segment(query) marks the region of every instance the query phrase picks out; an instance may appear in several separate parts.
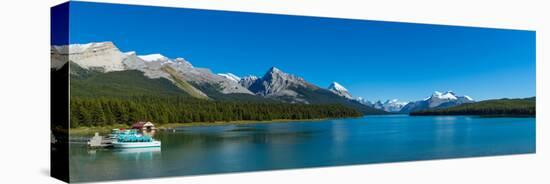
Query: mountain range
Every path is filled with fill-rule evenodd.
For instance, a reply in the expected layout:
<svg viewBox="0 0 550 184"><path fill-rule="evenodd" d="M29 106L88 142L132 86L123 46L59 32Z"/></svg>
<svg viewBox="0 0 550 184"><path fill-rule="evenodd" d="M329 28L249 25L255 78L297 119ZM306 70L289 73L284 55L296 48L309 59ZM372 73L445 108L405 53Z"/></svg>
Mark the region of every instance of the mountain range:
<svg viewBox="0 0 550 184"><path fill-rule="evenodd" d="M75 44L51 47L52 70L56 70L70 63L71 84L72 88L74 83L80 89L71 90L71 95L80 94L86 94L91 95L86 88L110 90L108 95L123 95L127 93L136 93L146 91L152 86L157 86L156 91L172 95L174 87L181 89L186 95L202 99L276 102L306 104L339 104L354 108L365 114L379 114L384 112L352 99L351 94L342 86L337 83L333 83L327 89L319 87L298 76L286 73L275 67L270 67L262 77L251 76L239 77L231 73L213 73L210 69L195 67L188 61L183 58L171 59L160 54L138 55L134 51L122 52L111 42L98 42L85 44ZM171 82L172 86L166 86ZM156 89L150 89L154 93Z"/></svg>
<svg viewBox="0 0 550 184"><path fill-rule="evenodd" d="M155 79L163 79L167 80L190 96L202 99L224 100L275 101L288 103L309 104L324 104L331 103L342 104L353 107L367 114L374 114L386 112L397 113L407 113L418 111L451 107L466 103L473 103L473 99L467 96L457 96L454 92L450 91L443 93L436 91L426 99L410 102L401 102L396 99L372 102L360 97L354 98L351 92L338 82L333 82L326 88L319 87L298 76L287 73L273 66L261 77L251 75L240 77L232 73L213 73L210 69L195 67L188 61L183 58L171 59L160 54L138 55L134 51L122 52L111 42L96 42L84 44L75 44L51 47L52 70L56 70L64 66L68 60L75 65L70 72L72 76L83 76L92 72L114 76L123 77L119 75L108 74L112 72L135 71L142 72L143 76L140 80ZM137 87L128 87L134 89Z"/></svg>
<svg viewBox="0 0 550 184"><path fill-rule="evenodd" d="M353 99L365 105L388 112L395 113L410 113L410 112L444 108L451 107L467 103L471 103L476 102L468 96L457 96L454 92L450 91L443 93L435 91L432 95L424 99L410 102L403 102L396 99L387 100L383 102L379 100L375 102L372 102L361 97Z"/></svg>

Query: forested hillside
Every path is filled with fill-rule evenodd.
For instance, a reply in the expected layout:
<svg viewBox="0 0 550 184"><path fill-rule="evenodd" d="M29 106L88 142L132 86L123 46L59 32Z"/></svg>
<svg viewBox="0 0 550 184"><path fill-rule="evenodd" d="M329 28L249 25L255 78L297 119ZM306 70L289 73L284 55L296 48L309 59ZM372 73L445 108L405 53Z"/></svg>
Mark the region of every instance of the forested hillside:
<svg viewBox="0 0 550 184"><path fill-rule="evenodd" d="M207 99L194 98L178 86L165 78L153 79L145 77L142 72L133 70L110 72L104 73L85 70L75 67L71 74L70 102L71 116L71 127L90 126L99 126L115 124L131 124L137 121L150 121L161 124L166 123L206 122L252 120L270 120L281 119L294 120L309 119L355 117L364 115L360 110L345 105L333 103L317 104L292 104L244 94L235 94L227 95L211 92L211 98ZM202 90L208 87L201 87Z"/></svg>
<svg viewBox="0 0 550 184"><path fill-rule="evenodd" d="M262 121L269 120L285 119L292 120L349 117L358 117L364 114L352 108L335 104L317 105L274 103L240 102L204 100L185 97L153 97L149 96L125 98L96 98L76 97L72 96L70 104L71 110L71 127L88 126L98 126L123 123L126 124L131 124L137 121L152 121L159 124L170 123L207 122L225 121L256 120Z"/></svg>
<svg viewBox="0 0 550 184"><path fill-rule="evenodd" d="M464 104L457 106L448 108L411 112L410 115L476 115L499 116L536 116L536 100L535 96L530 98L518 99L504 99L490 100L482 101L474 103Z"/></svg>

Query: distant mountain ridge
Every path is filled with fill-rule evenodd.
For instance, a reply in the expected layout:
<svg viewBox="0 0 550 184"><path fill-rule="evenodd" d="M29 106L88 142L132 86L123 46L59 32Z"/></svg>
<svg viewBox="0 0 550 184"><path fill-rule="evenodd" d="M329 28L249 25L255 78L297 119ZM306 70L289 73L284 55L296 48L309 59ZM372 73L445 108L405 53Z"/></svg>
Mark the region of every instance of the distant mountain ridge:
<svg viewBox="0 0 550 184"><path fill-rule="evenodd" d="M468 96L457 96L454 92L450 91L443 93L435 91L431 96L422 100L411 102L407 104L401 109L400 113L408 113L412 112L425 110L451 107L467 103L476 102Z"/></svg>
<svg viewBox="0 0 550 184"><path fill-rule="evenodd" d="M384 101L379 100L375 102L372 102L361 97L354 98L354 100L371 107L393 113L408 113L416 111L420 111L424 110L444 108L456 106L462 104L476 102L470 97L465 95L463 96L457 96L453 91L448 91L444 93L435 91L432 95L424 99L410 102L402 102L397 99L393 99Z"/></svg>

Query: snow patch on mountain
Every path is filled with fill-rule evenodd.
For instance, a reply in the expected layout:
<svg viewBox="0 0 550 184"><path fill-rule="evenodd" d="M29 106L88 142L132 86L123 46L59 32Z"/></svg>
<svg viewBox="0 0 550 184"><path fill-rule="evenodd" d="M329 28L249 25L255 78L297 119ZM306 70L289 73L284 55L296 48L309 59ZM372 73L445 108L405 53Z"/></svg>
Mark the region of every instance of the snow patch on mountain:
<svg viewBox="0 0 550 184"><path fill-rule="evenodd" d="M136 52L134 51L130 51L128 52L124 52L125 55L128 56L132 55L136 55Z"/></svg>
<svg viewBox="0 0 550 184"><path fill-rule="evenodd" d="M344 87L340 84L336 82L333 82L329 85L328 89L334 93L340 96L344 97L348 99L353 99L353 98L350 92Z"/></svg>
<svg viewBox="0 0 550 184"><path fill-rule="evenodd" d="M233 81L237 83L241 80L241 78L231 73L219 73L217 74L223 77Z"/></svg>
<svg viewBox="0 0 550 184"><path fill-rule="evenodd" d="M139 58L143 59L143 60L148 62L161 61L168 61L170 60L166 57L162 55L157 53L157 54L142 55L138 56Z"/></svg>
<svg viewBox="0 0 550 184"><path fill-rule="evenodd" d="M332 82L329 88L334 89L340 91L347 91L347 89L338 83L337 82L333 82L333 84Z"/></svg>

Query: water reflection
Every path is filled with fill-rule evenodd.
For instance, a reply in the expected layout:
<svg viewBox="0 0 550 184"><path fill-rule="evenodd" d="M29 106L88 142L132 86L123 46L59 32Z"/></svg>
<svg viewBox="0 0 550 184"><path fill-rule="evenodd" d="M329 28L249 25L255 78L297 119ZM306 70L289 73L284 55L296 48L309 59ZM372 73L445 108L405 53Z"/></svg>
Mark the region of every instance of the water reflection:
<svg viewBox="0 0 550 184"><path fill-rule="evenodd" d="M138 148L118 149L113 149L113 153L118 157L124 160L152 160L156 158L161 156L161 147L151 147L149 148Z"/></svg>
<svg viewBox="0 0 550 184"><path fill-rule="evenodd" d="M143 130L140 132L144 135L150 136L153 137L156 135L156 130L152 129L154 130Z"/></svg>
<svg viewBox="0 0 550 184"><path fill-rule="evenodd" d="M178 128L176 132L164 132L161 134L157 134L156 138L162 141L164 145L171 146L198 144L204 145L213 144L222 144L235 142L240 143L272 144L277 144L282 143L287 144L289 143L294 144L306 139L316 132L314 129L309 129L302 127L296 125L292 127L287 127L286 123L270 125L264 124L261 125L237 126L201 127L190 127Z"/></svg>

